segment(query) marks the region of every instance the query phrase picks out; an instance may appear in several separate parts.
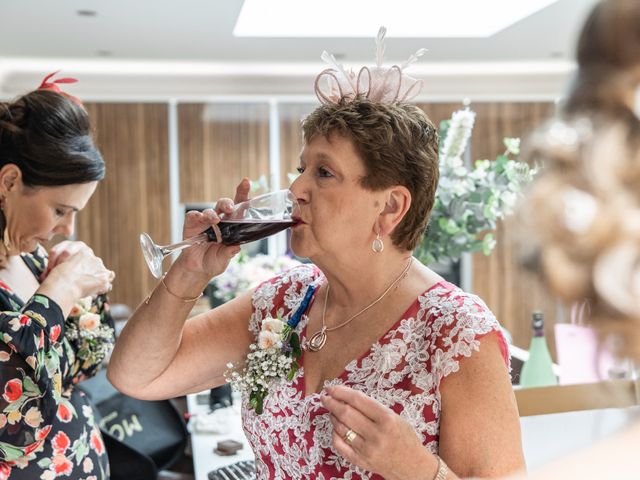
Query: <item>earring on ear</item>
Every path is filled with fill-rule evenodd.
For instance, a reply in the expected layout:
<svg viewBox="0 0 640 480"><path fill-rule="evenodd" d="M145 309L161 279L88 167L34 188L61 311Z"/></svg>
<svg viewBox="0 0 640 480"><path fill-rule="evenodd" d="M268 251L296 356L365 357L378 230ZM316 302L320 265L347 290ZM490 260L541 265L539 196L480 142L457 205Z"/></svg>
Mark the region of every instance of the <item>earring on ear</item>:
<svg viewBox="0 0 640 480"><path fill-rule="evenodd" d="M11 242L9 238L8 229L8 227L5 227L3 234L3 240L2 238L3 244L7 252L9 252L11 249Z"/></svg>
<svg viewBox="0 0 640 480"><path fill-rule="evenodd" d="M9 238L8 223L6 217L4 213L5 203L5 199L3 196L0 200L0 211L2 218L2 222L4 225L2 240L4 246L7 253L11 250L11 242Z"/></svg>
<svg viewBox="0 0 640 480"><path fill-rule="evenodd" d="M377 253L381 253L384 249L384 244L381 237L379 233L377 233L377 237L373 240L372 245L372 250Z"/></svg>

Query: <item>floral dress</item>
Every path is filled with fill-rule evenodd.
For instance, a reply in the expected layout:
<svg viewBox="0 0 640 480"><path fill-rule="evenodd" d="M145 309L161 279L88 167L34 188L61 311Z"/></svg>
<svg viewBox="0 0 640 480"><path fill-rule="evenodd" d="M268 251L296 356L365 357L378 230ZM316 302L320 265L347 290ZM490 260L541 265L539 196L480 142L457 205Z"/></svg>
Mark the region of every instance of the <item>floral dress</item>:
<svg viewBox="0 0 640 480"><path fill-rule="evenodd" d="M100 366L102 358L114 341L112 320L103 297L88 299L74 307L68 319L64 319L59 306L46 296L37 294L24 303L5 283L0 282L0 473L0 480L11 479L48 480L56 478L91 480L109 479L109 465L102 437L94 416L93 408L83 393L73 387L77 382L94 374ZM45 250L40 247L34 253L21 255L24 261L38 279L46 269L47 259ZM95 338L106 345L95 345ZM91 334L82 334L84 329Z"/></svg>
<svg viewBox="0 0 640 480"><path fill-rule="evenodd" d="M444 377L459 370L459 360L479 350L479 339L492 332L498 332L504 361L508 363L507 346L495 317L478 297L465 292L443 280L423 292L387 332L360 357L350 362L338 378L325 382L324 386L344 385L363 392L396 412L413 427L425 447L434 453L438 452L440 416L440 383ZM321 405L319 393L304 396L304 352L300 360L302 365L291 383L283 381L276 386L272 386L264 402L264 412L259 415L248 406L248 398L243 398L243 428L256 456L257 478L290 479L378 479L382 477L350 464L332 448L332 427L327 410ZM276 277L257 288L253 298L253 312L250 323L250 330L257 335L263 319L278 316L286 321L297 309L310 285L319 286L325 278L316 267L304 265ZM308 318L305 312L297 328L302 343L307 337L306 327Z"/></svg>

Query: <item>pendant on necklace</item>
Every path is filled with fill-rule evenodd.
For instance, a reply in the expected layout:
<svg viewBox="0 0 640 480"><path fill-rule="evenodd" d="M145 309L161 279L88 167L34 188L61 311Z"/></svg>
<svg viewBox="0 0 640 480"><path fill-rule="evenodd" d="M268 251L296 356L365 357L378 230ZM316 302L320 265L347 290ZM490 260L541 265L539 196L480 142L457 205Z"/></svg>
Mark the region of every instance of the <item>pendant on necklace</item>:
<svg viewBox="0 0 640 480"><path fill-rule="evenodd" d="M313 352L316 352L323 348L327 340L326 328L323 327L322 329L314 334L307 343L307 349Z"/></svg>

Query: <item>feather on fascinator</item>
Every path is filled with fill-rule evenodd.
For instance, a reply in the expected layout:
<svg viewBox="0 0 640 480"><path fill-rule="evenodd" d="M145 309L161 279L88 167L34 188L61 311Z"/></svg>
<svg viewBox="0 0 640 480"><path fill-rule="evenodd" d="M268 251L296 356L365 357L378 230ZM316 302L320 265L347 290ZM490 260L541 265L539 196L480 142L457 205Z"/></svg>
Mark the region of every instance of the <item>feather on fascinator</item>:
<svg viewBox="0 0 640 480"><path fill-rule="evenodd" d="M387 103L410 100L420 93L422 82L407 75L403 71L427 52L426 48L421 48L400 66L396 65L387 68L382 65L385 48L384 41L386 33L386 28L381 26L376 38L376 65L370 68L364 65L357 74L352 70L347 70L339 63L333 55L324 51L320 58L331 66L319 73L315 80L314 87L317 98L323 103L338 103L343 99L353 99L361 95L374 102Z"/></svg>
<svg viewBox="0 0 640 480"><path fill-rule="evenodd" d="M67 97L77 104L83 106L82 101L78 98L72 95L65 92L60 88L59 84L66 84L75 83L79 81L74 78L66 77L60 78L53 80L52 78L58 74L61 71L59 70L45 76L37 90L49 90L63 95Z"/></svg>

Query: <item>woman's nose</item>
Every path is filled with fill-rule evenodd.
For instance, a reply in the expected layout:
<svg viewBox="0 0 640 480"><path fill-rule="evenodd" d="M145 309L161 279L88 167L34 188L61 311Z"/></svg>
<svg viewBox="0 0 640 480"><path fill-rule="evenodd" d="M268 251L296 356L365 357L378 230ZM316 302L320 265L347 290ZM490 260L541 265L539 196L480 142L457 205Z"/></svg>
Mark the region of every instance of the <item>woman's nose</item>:
<svg viewBox="0 0 640 480"><path fill-rule="evenodd" d="M60 234L68 238L72 236L74 232L74 220L73 216L69 215L64 217L54 230L55 233Z"/></svg>
<svg viewBox="0 0 640 480"><path fill-rule="evenodd" d="M298 203L298 204L306 202L305 193L303 174L299 174L296 178L291 184L289 188Z"/></svg>

